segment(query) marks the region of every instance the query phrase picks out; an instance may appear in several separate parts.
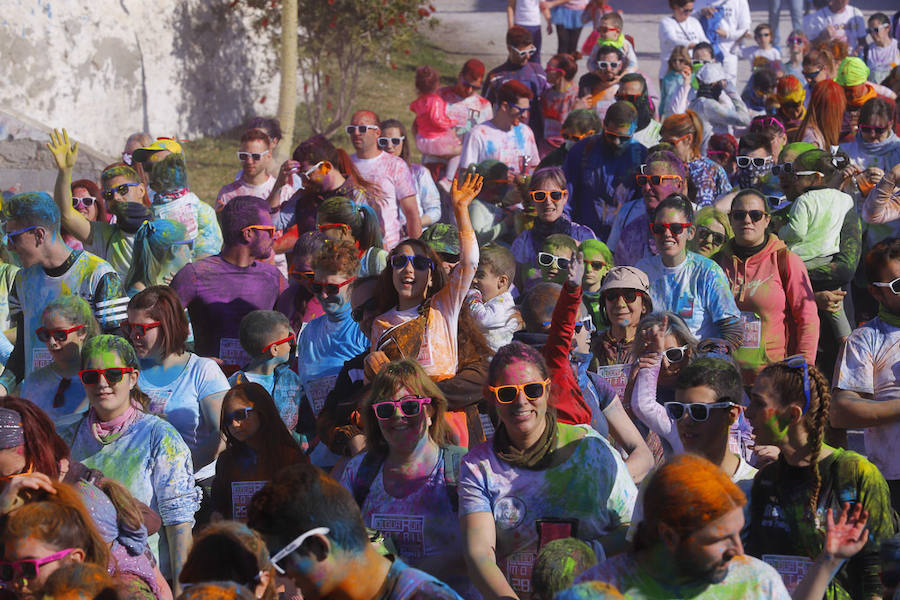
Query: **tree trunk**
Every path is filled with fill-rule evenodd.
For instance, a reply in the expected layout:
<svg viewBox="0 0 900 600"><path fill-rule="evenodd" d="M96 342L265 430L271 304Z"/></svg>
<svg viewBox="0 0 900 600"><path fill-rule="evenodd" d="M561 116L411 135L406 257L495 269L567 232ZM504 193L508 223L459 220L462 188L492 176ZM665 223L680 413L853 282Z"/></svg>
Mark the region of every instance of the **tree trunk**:
<svg viewBox="0 0 900 600"><path fill-rule="evenodd" d="M298 49L298 0L282 0L282 11L281 20L282 26L281 37L280 86L277 117L282 128L283 136L276 149L275 154L276 164L280 164L290 156L292 151L297 103Z"/></svg>

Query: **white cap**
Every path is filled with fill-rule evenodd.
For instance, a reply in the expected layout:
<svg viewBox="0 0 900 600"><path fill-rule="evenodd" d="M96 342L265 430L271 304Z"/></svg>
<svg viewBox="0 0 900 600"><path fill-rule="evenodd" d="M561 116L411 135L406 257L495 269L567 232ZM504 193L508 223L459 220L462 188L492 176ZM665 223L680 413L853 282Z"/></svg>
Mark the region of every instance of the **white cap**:
<svg viewBox="0 0 900 600"><path fill-rule="evenodd" d="M721 65L716 62L712 62L705 65L697 72L697 79L701 82L707 84L713 84L728 79L728 78Z"/></svg>

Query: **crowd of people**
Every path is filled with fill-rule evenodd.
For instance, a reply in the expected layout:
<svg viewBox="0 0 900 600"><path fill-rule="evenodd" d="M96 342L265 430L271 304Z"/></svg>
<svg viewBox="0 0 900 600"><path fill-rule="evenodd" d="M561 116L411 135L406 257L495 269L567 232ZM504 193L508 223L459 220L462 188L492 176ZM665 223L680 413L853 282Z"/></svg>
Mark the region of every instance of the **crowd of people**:
<svg viewBox="0 0 900 600"><path fill-rule="evenodd" d="M3 195L0 259L0 598L152 599L407 599L900 599L900 109L900 15L864 14L845 0L790 1L792 31L779 38L780 0L770 0L770 23L752 24L747 0L668 0L673 13L658 24L663 57L656 77L644 75L625 13L597 0L508 0L507 61L489 71L473 57L446 88L434 67L421 65L410 83L411 119L359 109L346 126L353 154L320 135L301 141L281 165L273 157L283 134L276 119L253 118L241 134L234 175L212 199L191 192L182 141L139 133L127 137L121 158L91 179L73 180L79 144L62 129L46 144L58 168L54 189ZM542 63L541 47L555 31L559 52ZM742 90L736 84L739 61L750 61L751 75Z"/></svg>

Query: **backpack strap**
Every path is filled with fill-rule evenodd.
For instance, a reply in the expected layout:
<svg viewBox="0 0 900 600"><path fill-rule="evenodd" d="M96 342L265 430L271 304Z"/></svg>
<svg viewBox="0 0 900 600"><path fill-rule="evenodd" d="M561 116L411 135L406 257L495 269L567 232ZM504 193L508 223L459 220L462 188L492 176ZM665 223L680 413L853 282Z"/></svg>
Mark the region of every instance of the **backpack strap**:
<svg viewBox="0 0 900 600"><path fill-rule="evenodd" d="M448 446L440 449L444 460L444 481L449 499L454 513L458 513L459 509L458 482L462 457L469 451L465 448L460 446Z"/></svg>
<svg viewBox="0 0 900 600"><path fill-rule="evenodd" d="M386 458L385 454L373 452L367 452L362 461L353 483L353 494L354 498L361 511L364 502L374 481Z"/></svg>

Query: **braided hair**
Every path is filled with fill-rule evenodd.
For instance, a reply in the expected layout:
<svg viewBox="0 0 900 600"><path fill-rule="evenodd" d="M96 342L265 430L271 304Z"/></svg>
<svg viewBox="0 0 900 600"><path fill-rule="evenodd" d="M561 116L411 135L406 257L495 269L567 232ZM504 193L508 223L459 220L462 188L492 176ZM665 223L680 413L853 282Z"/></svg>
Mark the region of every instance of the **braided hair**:
<svg viewBox="0 0 900 600"><path fill-rule="evenodd" d="M808 445L811 450L810 462L813 469L814 483L808 504L809 517L815 518L821 486L821 476L818 465L819 457L823 443L830 406L831 394L829 380L813 365L808 365L809 373L810 392L809 407L803 415L802 422L808 432ZM803 388L803 369L790 367L784 362L767 365L758 377L770 377L774 387L778 390L780 403L785 407L794 404L800 405L801 409L805 406L806 400Z"/></svg>

